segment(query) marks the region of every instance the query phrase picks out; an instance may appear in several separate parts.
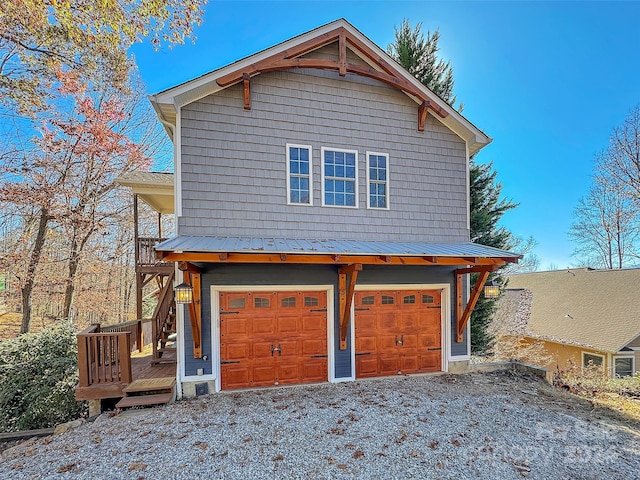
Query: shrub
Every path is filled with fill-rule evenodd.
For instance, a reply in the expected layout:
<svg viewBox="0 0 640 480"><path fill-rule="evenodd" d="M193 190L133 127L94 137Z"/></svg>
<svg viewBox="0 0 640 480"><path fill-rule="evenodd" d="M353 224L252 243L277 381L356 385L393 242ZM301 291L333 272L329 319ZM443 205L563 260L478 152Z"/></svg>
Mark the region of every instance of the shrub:
<svg viewBox="0 0 640 480"><path fill-rule="evenodd" d="M40 332L21 335L17 338L0 342L0 431L17 431L52 427L58 424L86 415L87 409L86 402L75 401L74 391L78 381L76 332L74 326L69 322L62 320Z"/></svg>
<svg viewBox="0 0 640 480"><path fill-rule="evenodd" d="M640 397L640 376L631 377L613 378L605 374L602 367L591 365L587 367L583 367L570 362L569 368L562 370L558 369L555 374L553 382L555 386L563 387L576 394L587 397L593 397L604 394L615 394L635 398Z"/></svg>

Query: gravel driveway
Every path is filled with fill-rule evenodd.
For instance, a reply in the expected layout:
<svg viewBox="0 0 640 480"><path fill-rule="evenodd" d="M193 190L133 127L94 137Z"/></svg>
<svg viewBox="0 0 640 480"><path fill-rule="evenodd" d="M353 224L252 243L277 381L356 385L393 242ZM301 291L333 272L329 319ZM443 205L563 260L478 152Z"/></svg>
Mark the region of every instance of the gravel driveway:
<svg viewBox="0 0 640 480"><path fill-rule="evenodd" d="M133 412L113 417L106 415L73 431L21 445L5 452L0 460L0 478L202 479L339 478L447 478L516 479L525 477L539 479L638 479L640 468L640 426L620 419L604 410L592 410L591 406L530 377L501 372L483 374L400 377L375 380L217 394L176 403L166 407Z"/></svg>

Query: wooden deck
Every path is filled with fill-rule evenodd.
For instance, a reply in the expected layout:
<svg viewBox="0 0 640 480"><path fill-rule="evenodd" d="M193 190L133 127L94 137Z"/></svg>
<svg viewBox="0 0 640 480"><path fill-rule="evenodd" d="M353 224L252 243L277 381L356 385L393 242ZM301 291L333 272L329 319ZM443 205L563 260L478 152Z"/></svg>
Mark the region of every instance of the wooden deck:
<svg viewBox="0 0 640 480"><path fill-rule="evenodd" d="M171 377L175 379L176 375L176 364L170 364L152 365L153 355L151 346L147 346L142 352L133 352L130 357L131 366L131 384L137 380L164 379ZM84 387L80 387L76 388L76 398L79 400L90 400L112 398L120 398L125 396L124 390L130 383L126 382L113 382L109 383L100 383Z"/></svg>

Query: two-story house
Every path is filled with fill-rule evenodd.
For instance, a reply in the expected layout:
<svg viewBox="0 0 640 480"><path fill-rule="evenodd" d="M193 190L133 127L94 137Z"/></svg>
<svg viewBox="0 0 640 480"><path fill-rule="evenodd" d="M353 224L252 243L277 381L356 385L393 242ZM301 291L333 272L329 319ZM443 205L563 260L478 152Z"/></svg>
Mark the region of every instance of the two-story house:
<svg viewBox="0 0 640 480"><path fill-rule="evenodd" d="M518 255L469 242L469 157L491 142L489 137L418 81L343 18L150 97L152 103L175 146L175 209L178 235L156 246L157 255L165 262L174 262L179 270L175 283L190 284L194 298L178 312L178 383L186 396L202 391L316 382L336 382L374 376L463 370L469 361L468 319L488 274L507 262L517 261ZM467 283L471 272L481 273L475 286Z"/></svg>

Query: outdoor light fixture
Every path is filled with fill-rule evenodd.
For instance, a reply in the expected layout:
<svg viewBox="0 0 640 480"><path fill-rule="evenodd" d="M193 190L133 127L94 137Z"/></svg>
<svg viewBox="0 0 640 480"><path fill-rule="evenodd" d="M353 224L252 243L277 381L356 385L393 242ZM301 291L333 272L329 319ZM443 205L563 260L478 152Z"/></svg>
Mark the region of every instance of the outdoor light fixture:
<svg viewBox="0 0 640 480"><path fill-rule="evenodd" d="M500 293L500 289L499 284L492 280L493 281L487 283L484 287L484 296L487 298L495 298L499 297Z"/></svg>
<svg viewBox="0 0 640 480"><path fill-rule="evenodd" d="M174 288L175 298L175 302L178 304L187 304L192 303L193 299L193 288L189 285L184 282Z"/></svg>

